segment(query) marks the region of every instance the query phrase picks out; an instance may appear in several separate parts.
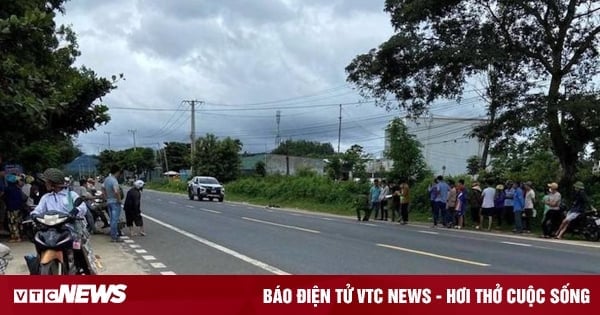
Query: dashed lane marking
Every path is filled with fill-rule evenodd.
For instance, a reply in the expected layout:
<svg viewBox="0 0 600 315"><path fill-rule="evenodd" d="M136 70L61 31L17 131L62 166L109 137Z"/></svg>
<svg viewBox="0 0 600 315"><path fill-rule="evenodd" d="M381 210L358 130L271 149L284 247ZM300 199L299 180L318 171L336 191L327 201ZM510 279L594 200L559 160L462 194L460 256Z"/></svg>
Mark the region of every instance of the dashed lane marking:
<svg viewBox="0 0 600 315"><path fill-rule="evenodd" d="M255 219L246 217L242 217L242 219L259 223L282 227L290 229L293 229L306 232L318 234L320 233L320 231L312 230L295 226L281 224L272 222Z"/></svg>
<svg viewBox="0 0 600 315"><path fill-rule="evenodd" d="M125 239L123 240L124 242L129 244L134 243L134 241L130 239Z"/></svg>
<svg viewBox="0 0 600 315"><path fill-rule="evenodd" d="M141 257L145 260L156 260L156 257L151 255L144 255Z"/></svg>
<svg viewBox="0 0 600 315"><path fill-rule="evenodd" d="M457 262L467 264L484 267L490 266L489 264L473 261L458 258L431 253L423 251L415 250L396 246L383 244L375 244L378 246L395 250L426 256L445 260Z"/></svg>
<svg viewBox="0 0 600 315"><path fill-rule="evenodd" d="M214 210L204 208L200 208L201 211L203 211L217 214L223 213L222 212Z"/></svg>
<svg viewBox="0 0 600 315"><path fill-rule="evenodd" d="M511 245L526 247L530 247L533 245L528 244L512 242L511 242L504 241L500 243Z"/></svg>
<svg viewBox="0 0 600 315"><path fill-rule="evenodd" d="M435 235L439 235L439 232L435 232L429 231L420 230L417 232L421 233Z"/></svg>
<svg viewBox="0 0 600 315"><path fill-rule="evenodd" d="M139 254L143 254L148 253L147 250L143 249L135 249L135 252Z"/></svg>
<svg viewBox="0 0 600 315"><path fill-rule="evenodd" d="M151 266L156 269L165 268L166 268L166 265L160 262L154 262L149 264L151 265Z"/></svg>
<svg viewBox="0 0 600 315"><path fill-rule="evenodd" d="M140 248L142 246L135 244L129 244L130 247L134 249L136 248Z"/></svg>
<svg viewBox="0 0 600 315"><path fill-rule="evenodd" d="M176 275L176 273L171 271L164 271L159 273L161 273L161 275Z"/></svg>

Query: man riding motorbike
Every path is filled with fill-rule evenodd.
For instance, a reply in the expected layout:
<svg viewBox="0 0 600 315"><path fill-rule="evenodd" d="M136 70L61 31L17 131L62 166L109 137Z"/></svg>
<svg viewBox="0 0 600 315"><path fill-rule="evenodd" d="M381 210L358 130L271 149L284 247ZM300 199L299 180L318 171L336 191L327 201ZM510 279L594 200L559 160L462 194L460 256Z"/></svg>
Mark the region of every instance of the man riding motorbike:
<svg viewBox="0 0 600 315"><path fill-rule="evenodd" d="M87 206L83 203L74 208L73 202L79 197L77 193L71 190L65 182L65 175L61 170L54 168L49 168L42 174L42 178L45 182L48 193L44 194L35 208L30 214L31 219L35 221L37 217L42 217L46 212L55 211L82 218L86 218ZM87 247L89 268L94 270L94 256L87 241L87 237L84 232L85 228L85 220L75 220L73 224L68 224L67 226L72 235L76 238L86 240ZM39 258L39 249L36 249Z"/></svg>

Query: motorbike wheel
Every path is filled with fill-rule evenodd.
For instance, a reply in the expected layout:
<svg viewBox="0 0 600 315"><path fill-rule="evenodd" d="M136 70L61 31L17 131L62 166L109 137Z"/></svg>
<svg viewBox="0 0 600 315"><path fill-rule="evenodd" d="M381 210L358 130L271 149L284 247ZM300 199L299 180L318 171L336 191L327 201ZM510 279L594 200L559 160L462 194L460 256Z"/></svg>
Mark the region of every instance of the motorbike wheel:
<svg viewBox="0 0 600 315"><path fill-rule="evenodd" d="M599 241L600 239L600 230L595 226L587 226L585 229L584 233L583 233L586 240L589 241Z"/></svg>
<svg viewBox="0 0 600 315"><path fill-rule="evenodd" d="M58 260L54 260L46 264L41 264L39 274L42 275L60 275L64 274L64 267L62 263L61 264Z"/></svg>

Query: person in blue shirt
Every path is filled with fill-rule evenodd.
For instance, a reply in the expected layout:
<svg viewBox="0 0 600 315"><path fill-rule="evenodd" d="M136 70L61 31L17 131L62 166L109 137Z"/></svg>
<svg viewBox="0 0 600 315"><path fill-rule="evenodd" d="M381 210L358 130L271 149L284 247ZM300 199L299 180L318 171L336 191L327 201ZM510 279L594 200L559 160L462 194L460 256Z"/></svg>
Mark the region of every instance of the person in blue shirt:
<svg viewBox="0 0 600 315"><path fill-rule="evenodd" d="M370 189L369 197L370 203L370 207L363 218L362 221L368 221L370 217L373 210L375 210L379 209L380 205L380 199L379 199L381 192L381 188L379 184L379 180L375 178L373 185Z"/></svg>
<svg viewBox="0 0 600 315"><path fill-rule="evenodd" d="M515 233L523 233L523 223L522 219L524 208L525 203L523 190L519 182L514 182L513 185L514 190L513 201L513 209L515 221L515 229L512 231Z"/></svg>
<svg viewBox="0 0 600 315"><path fill-rule="evenodd" d="M433 227L437 227L438 221L438 216L441 215L441 222L444 226L448 226L450 222L448 221L450 220L446 206L448 195L450 188L448 184L444 181L443 176L439 175L437 178L436 192L435 203L436 207L434 212L433 217L434 222Z"/></svg>

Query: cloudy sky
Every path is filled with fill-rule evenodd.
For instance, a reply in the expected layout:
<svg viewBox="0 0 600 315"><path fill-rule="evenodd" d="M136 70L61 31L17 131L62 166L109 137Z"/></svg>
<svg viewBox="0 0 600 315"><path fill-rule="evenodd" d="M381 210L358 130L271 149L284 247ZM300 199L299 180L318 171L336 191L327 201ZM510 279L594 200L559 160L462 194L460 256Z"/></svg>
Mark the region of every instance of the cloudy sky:
<svg viewBox="0 0 600 315"><path fill-rule="evenodd" d="M385 41L393 32L388 16L383 12L384 0L127 0L79 0L67 2L65 15L59 18L59 23L72 25L77 34L82 55L78 60L78 65L86 65L105 77L123 72L125 80L103 101L110 106L111 122L93 132L80 135L77 141L85 153L94 154L107 148L109 139L112 149L119 150L132 147L134 132L138 146L157 148L164 141L190 141L190 106L182 100L198 100L196 119L196 136L212 133L220 137L230 136L242 140L246 152L263 152L274 148L277 131L276 114L280 111L280 136L284 139L305 139L331 143L337 150L339 113L339 104L343 104L342 117L341 151L357 143L376 156L380 156L384 145L383 134L386 123L399 112L388 112L363 99L346 83L344 68L358 54L363 53ZM476 92L466 95L462 105L452 102L441 102L433 112L438 115L455 115L460 105L462 117L472 117L481 112Z"/></svg>

